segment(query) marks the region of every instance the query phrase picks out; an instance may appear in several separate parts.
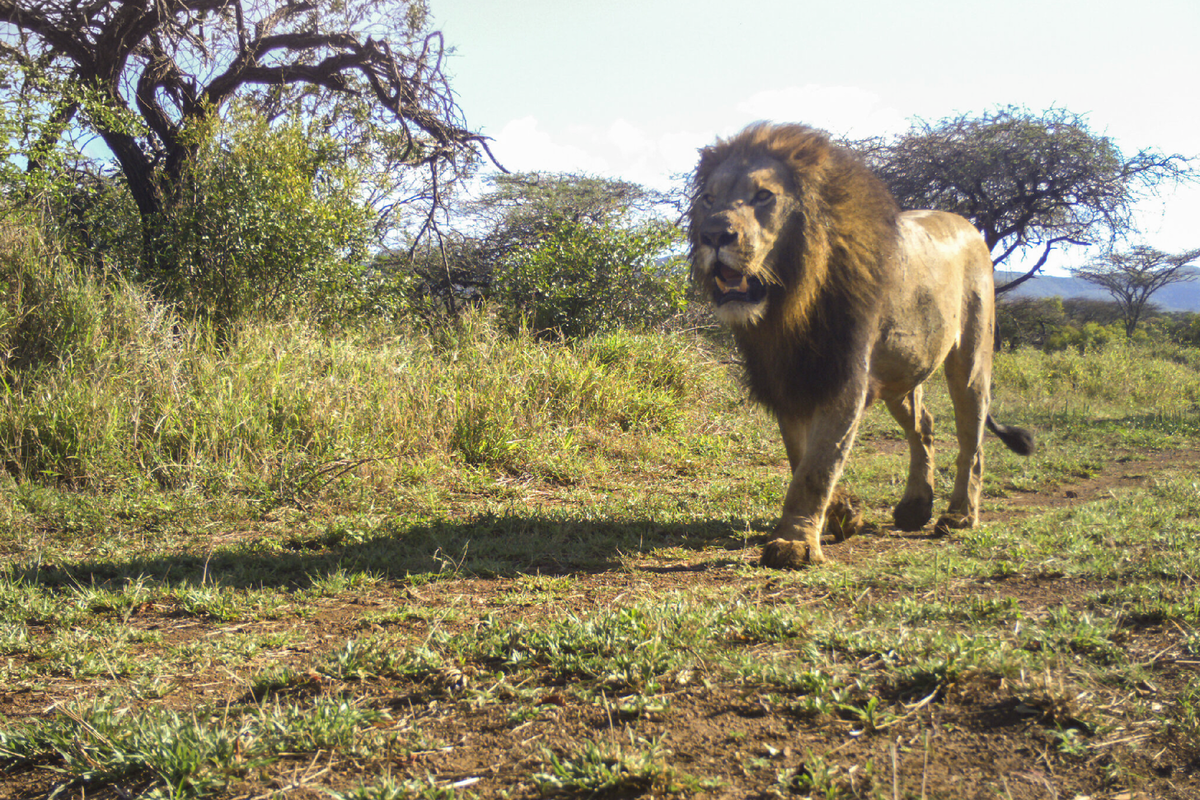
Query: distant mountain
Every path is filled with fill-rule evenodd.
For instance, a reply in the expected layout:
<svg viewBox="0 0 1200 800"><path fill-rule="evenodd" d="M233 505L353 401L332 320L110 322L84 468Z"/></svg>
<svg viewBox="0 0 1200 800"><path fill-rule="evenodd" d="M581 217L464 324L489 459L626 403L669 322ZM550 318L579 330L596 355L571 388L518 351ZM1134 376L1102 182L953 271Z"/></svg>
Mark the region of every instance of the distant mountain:
<svg viewBox="0 0 1200 800"><path fill-rule="evenodd" d="M1029 280L1010 292L1005 293L1004 297L1035 298L1053 297L1070 298L1081 298L1111 301L1111 296L1103 290L1080 279L1055 276L1039 276ZM1161 289L1151 296L1150 302L1165 311L1181 311L1200 312L1200 281L1188 283L1172 284ZM1021 275L997 269L995 280L996 286L1002 286Z"/></svg>

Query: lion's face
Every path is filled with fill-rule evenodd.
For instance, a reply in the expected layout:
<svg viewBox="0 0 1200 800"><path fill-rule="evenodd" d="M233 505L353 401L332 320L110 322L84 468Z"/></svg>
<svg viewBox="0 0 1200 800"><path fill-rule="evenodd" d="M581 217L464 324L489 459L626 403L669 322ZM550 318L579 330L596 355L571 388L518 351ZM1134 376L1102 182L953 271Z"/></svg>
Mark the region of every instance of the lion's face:
<svg viewBox="0 0 1200 800"><path fill-rule="evenodd" d="M702 289L713 301L717 318L729 326L753 326L763 319L771 299L771 287L783 287L785 278L776 262L777 245L790 228L797 207L790 184L790 173L781 162L766 154L748 157L735 156L716 167L704 181L691 212L691 239L694 277Z"/></svg>

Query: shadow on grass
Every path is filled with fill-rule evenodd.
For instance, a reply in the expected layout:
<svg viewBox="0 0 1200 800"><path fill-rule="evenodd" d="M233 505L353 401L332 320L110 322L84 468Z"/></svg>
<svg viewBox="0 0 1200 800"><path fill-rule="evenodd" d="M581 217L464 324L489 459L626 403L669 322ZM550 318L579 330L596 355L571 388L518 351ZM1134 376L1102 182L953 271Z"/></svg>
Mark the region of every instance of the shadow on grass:
<svg viewBox="0 0 1200 800"><path fill-rule="evenodd" d="M205 585L237 589L264 588L304 589L334 575L368 574L385 580L423 582L449 576L494 577L602 572L618 568L627 557L669 547L695 551L724 547L738 552L746 545L745 530L769 530L773 521L717 520L686 524L664 524L648 519L596 520L546 516L486 515L467 520L408 525L386 522L367 532L330 531L315 536L248 540L201 553L192 552L46 565L14 564L10 568L13 577L26 582L53 585L117 586L131 580L146 579L178 587Z"/></svg>

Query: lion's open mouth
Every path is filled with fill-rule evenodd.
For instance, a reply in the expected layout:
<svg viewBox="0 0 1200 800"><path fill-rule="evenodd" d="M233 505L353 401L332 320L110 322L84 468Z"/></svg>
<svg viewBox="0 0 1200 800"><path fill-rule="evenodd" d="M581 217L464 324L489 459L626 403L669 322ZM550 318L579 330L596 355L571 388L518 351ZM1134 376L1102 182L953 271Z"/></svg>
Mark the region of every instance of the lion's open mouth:
<svg viewBox="0 0 1200 800"><path fill-rule="evenodd" d="M735 301L757 303L765 299L766 295L766 288L756 277L748 275L724 264L719 264L714 275L716 290L714 294L714 301L718 306L728 302Z"/></svg>

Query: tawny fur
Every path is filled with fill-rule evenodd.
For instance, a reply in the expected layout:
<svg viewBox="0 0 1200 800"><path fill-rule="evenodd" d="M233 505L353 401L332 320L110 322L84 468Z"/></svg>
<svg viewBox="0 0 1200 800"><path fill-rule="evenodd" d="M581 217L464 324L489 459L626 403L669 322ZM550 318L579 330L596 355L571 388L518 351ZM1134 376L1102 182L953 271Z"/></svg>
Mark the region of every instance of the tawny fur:
<svg viewBox="0 0 1200 800"><path fill-rule="evenodd" d="M694 177L689 227L694 281L715 302L717 316L730 326L745 363L747 384L754 398L776 414L794 474L781 519L763 561L773 567L822 562L820 539L834 491L865 407L881 398L905 430L912 453L908 487L896 511L897 524L911 530L932 518L932 420L922 405L921 383L943 363L955 404L959 443L958 476L949 509L938 525L946 529L976 524L982 476L982 433L986 423L1014 450L1032 452L1032 437L1021 429L995 425L988 414L994 305L990 256L981 236L961 218L938 212L900 212L886 187L849 151L831 144L826 134L804 126L761 123L701 151ZM839 510L836 529L844 534L846 514Z"/></svg>

